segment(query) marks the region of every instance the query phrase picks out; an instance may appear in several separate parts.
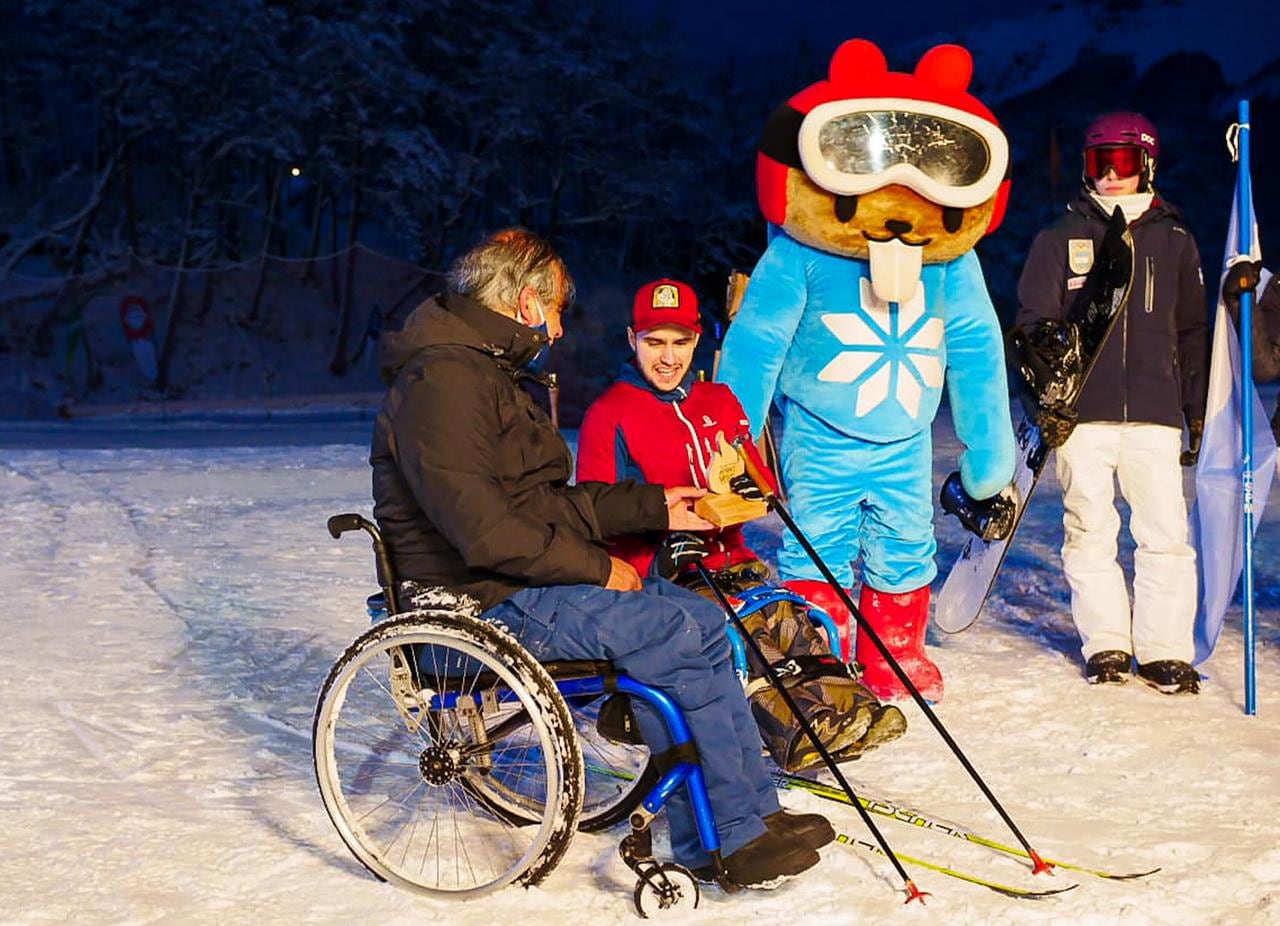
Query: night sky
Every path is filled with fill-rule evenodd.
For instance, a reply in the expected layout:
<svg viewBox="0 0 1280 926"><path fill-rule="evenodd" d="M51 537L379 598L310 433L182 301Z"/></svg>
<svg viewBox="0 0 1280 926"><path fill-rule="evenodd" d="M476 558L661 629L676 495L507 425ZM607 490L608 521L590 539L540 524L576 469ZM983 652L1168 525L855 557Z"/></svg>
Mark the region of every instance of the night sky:
<svg viewBox="0 0 1280 926"><path fill-rule="evenodd" d="M898 3L780 3L776 0L708 0L695 4L672 3L667 0L626 0L639 21L672 23L674 45L687 59L705 57L712 63L739 56L746 58L767 55L779 47L792 48L797 38L806 39L818 52L828 52L846 38L866 37L886 47L973 23L975 19L987 20L1063 6L1062 0L1026 0L1015 7L1005 0L917 0L910 4L910 15L904 15L905 6Z"/></svg>

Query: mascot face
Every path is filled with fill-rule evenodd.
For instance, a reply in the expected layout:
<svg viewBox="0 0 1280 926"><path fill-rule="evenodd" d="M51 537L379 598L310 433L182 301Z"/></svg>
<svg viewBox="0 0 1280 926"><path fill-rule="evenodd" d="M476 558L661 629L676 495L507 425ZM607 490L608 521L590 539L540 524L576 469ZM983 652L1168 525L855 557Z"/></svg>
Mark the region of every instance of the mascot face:
<svg viewBox="0 0 1280 926"><path fill-rule="evenodd" d="M799 92L773 114L762 138L757 164L757 194L766 219L803 243L834 254L869 260L876 294L890 301L904 301L914 291L922 264L946 262L961 256L999 225L1008 198L1009 144L989 110L966 91L972 72L972 56L959 46L938 46L925 54L912 74L890 72L879 48L863 39L845 42L833 56L829 78Z"/></svg>

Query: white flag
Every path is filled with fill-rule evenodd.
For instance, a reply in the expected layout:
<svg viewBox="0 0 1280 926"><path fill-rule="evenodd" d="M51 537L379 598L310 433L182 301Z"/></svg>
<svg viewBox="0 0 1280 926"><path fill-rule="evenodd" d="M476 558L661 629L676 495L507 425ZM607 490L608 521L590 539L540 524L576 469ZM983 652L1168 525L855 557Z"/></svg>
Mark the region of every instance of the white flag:
<svg viewBox="0 0 1280 926"><path fill-rule="evenodd" d="M1254 435L1252 453L1254 531L1260 523L1276 468L1276 444L1254 384L1243 384L1240 343L1222 297L1222 283L1230 266L1240 258L1238 243L1238 217L1234 199L1216 311L1204 432L1195 478L1196 500L1190 516L1192 541L1196 549L1200 580L1200 598L1195 630L1196 664L1209 658L1221 633L1225 613L1243 572L1244 488L1242 474L1242 399L1253 404ZM1255 224L1249 259L1261 261ZM1257 292L1261 292L1269 275L1265 273Z"/></svg>

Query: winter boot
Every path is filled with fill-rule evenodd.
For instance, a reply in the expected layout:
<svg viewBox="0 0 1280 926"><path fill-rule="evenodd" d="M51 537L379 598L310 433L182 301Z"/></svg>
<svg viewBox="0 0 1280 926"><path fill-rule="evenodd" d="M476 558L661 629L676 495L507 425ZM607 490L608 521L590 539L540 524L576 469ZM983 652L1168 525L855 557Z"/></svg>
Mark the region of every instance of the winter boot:
<svg viewBox="0 0 1280 926"><path fill-rule="evenodd" d="M807 719L828 753L835 757L854 747L864 739L873 719L873 713L868 705L862 704L853 713L847 714L833 709L809 714ZM823 760L820 753L803 731L795 730L784 762L779 763L786 773L795 773L809 769L823 767Z"/></svg>
<svg viewBox="0 0 1280 926"><path fill-rule="evenodd" d="M884 704L874 710L872 721L863 737L851 747L833 756L839 762L855 759L885 743L892 741L900 737L906 732L907 726L906 718L898 707L892 704Z"/></svg>
<svg viewBox="0 0 1280 926"><path fill-rule="evenodd" d="M819 853L789 832L785 833L767 828L763 834L723 859L726 874L729 880L740 887L769 889L803 872L820 861ZM714 873L710 866L700 866L691 871L701 881L713 881Z"/></svg>
<svg viewBox="0 0 1280 926"><path fill-rule="evenodd" d="M1142 681L1165 694L1198 694L1200 677L1194 667L1185 661L1177 660L1159 660L1146 663L1140 663L1136 672Z"/></svg>
<svg viewBox="0 0 1280 926"><path fill-rule="evenodd" d="M795 840L811 849L818 850L835 840L835 830L825 816L814 813L802 813L781 809L762 818L769 831L776 832Z"/></svg>
<svg viewBox="0 0 1280 926"><path fill-rule="evenodd" d="M840 639L840 653L842 661L846 663L850 662L854 621L848 609L830 584L822 580L793 579L783 582L784 586L798 594L831 617L836 626Z"/></svg>
<svg viewBox="0 0 1280 926"><path fill-rule="evenodd" d="M940 671L924 652L924 641L927 627L930 592L928 585L906 593L891 593L879 591L864 584L860 598L860 608L863 617L878 635L885 646L926 700L936 703L942 699L943 681ZM907 691L867 634L859 632L857 639L857 661L863 668L862 681L880 700L900 700L910 697Z"/></svg>
<svg viewBox="0 0 1280 926"><path fill-rule="evenodd" d="M1086 680L1091 684L1123 684L1130 675L1132 658L1128 652L1121 650L1104 650L1090 656L1086 662L1085 670Z"/></svg>

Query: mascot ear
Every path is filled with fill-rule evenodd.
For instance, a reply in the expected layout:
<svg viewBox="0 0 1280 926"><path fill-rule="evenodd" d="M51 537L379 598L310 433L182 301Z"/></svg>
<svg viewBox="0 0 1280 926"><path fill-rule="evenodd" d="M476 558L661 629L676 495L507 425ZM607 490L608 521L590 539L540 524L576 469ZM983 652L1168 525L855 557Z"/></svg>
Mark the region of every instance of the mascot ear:
<svg viewBox="0 0 1280 926"><path fill-rule="evenodd" d="M864 39L852 39L846 41L839 46L833 55L829 71L829 79L831 83L840 86L857 85L865 79L886 73L888 69L887 61L882 51L873 43Z"/></svg>
<svg viewBox="0 0 1280 926"><path fill-rule="evenodd" d="M788 167L765 154L758 154L756 165L756 187L758 204L767 222L779 226L784 225L786 220Z"/></svg>
<svg viewBox="0 0 1280 926"><path fill-rule="evenodd" d="M940 88L957 93L966 92L971 79L973 70L972 56L968 50L958 45L944 44L932 48L923 55L917 65L914 72L916 76Z"/></svg>
<svg viewBox="0 0 1280 926"><path fill-rule="evenodd" d="M1006 212L1011 186L1011 180L1006 178L1001 184L997 191L993 213L984 236L992 234L999 227L1003 220Z"/></svg>

